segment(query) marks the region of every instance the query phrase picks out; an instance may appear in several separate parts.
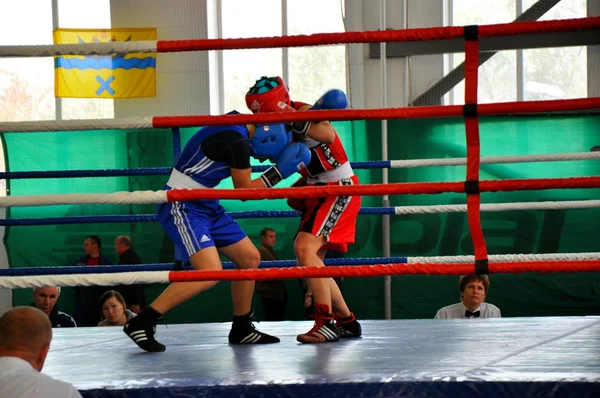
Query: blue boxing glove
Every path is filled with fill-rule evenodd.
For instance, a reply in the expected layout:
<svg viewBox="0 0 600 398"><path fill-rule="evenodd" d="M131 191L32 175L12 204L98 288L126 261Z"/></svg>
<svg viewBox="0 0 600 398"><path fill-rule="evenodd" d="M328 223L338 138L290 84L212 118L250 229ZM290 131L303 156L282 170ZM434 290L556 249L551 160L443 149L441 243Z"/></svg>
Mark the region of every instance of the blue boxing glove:
<svg viewBox="0 0 600 398"><path fill-rule="evenodd" d="M338 89L333 89L326 92L320 99L316 101L312 108L314 110L342 110L348 108L348 100L346 94L342 91Z"/></svg>
<svg viewBox="0 0 600 398"><path fill-rule="evenodd" d="M270 168L261 175L261 179L266 188L270 188L295 173L304 168L309 164L311 157L311 153L307 146L297 143L293 143L286 147L276 161L276 165Z"/></svg>
<svg viewBox="0 0 600 398"><path fill-rule="evenodd" d="M338 89L333 89L328 91L320 98L319 98L311 108L313 110L340 110L348 108L348 100L346 94L342 91ZM302 136L306 136L311 125L311 122L306 121L302 122L293 122L292 127L294 132Z"/></svg>

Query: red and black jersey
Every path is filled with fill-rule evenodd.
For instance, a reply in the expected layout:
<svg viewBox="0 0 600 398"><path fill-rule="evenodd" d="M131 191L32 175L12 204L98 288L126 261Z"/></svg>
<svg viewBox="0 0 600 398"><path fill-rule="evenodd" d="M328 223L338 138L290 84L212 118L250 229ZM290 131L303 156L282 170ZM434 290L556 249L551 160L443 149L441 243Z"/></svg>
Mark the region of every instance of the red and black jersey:
<svg viewBox="0 0 600 398"><path fill-rule="evenodd" d="M294 141L303 143L308 146L311 152L311 160L308 166L299 173L305 177L314 177L321 173L335 169L348 162L348 158L340 138L336 131L333 144L322 143L312 139L300 137L295 134ZM297 110L301 107L308 104L305 103L292 101L292 107Z"/></svg>

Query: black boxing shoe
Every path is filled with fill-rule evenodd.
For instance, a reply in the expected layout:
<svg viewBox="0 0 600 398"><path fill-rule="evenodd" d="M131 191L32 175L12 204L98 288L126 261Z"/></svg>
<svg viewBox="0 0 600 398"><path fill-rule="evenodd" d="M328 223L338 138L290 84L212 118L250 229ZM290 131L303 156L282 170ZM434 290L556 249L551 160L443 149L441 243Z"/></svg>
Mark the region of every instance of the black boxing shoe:
<svg viewBox="0 0 600 398"><path fill-rule="evenodd" d="M149 306L141 312L139 315L133 318L124 325L123 331L142 349L148 352L162 352L166 351L166 346L158 342L154 337L156 330L156 324L162 315Z"/></svg>
<svg viewBox="0 0 600 398"><path fill-rule="evenodd" d="M274 336L258 331L252 322L253 311L251 311L247 314L242 316L233 316L233 321L231 330L228 337L229 343L233 345L254 344L268 344L279 343L280 339Z"/></svg>

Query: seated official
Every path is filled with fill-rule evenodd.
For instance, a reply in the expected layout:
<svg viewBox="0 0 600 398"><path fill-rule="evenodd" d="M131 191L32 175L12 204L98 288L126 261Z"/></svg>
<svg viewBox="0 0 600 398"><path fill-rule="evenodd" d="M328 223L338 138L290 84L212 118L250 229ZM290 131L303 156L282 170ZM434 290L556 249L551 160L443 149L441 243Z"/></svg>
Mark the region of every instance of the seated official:
<svg viewBox="0 0 600 398"><path fill-rule="evenodd" d="M31 307L16 307L4 313L0 318L0 398L81 398L80 393L69 383L55 379L41 372L47 357L52 338L52 331L51 324L46 314L36 308Z"/></svg>
<svg viewBox="0 0 600 398"><path fill-rule="evenodd" d="M60 295L61 290L60 287L41 287L33 289L33 297L34 301L31 305L45 313L49 318L53 328L60 327L77 327L76 322L72 316L58 310L57 301Z"/></svg>
<svg viewBox="0 0 600 398"><path fill-rule="evenodd" d="M485 275L468 274L460 277L459 282L459 288L462 302L444 307L437 311L434 319L463 318L497 318L501 317L501 312L495 305L484 302L486 296L490 285L489 277Z"/></svg>

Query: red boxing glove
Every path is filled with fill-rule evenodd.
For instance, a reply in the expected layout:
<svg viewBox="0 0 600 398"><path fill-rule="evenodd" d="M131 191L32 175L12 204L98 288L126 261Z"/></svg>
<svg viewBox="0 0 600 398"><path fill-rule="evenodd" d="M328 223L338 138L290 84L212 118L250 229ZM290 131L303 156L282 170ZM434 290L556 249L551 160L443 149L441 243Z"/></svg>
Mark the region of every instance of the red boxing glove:
<svg viewBox="0 0 600 398"><path fill-rule="evenodd" d="M287 202L288 206L295 210L300 212L304 212L305 208L305 204L303 199L289 198L291 199L287 199ZM303 176L290 187L302 187L306 185L306 180Z"/></svg>

